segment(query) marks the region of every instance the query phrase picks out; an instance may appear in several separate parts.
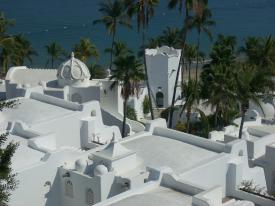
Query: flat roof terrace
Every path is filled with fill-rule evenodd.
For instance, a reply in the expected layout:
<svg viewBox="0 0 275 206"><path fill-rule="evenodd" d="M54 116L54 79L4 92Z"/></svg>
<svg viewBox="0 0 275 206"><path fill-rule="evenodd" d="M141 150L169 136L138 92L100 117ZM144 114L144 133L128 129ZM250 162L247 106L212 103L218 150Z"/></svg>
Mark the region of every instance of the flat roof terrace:
<svg viewBox="0 0 275 206"><path fill-rule="evenodd" d="M144 136L136 139L130 140L122 144L127 148L137 152L138 156L143 159L145 165L151 167L158 168L166 166L171 168L176 174L181 174L186 170L191 168L201 163L206 162L211 159L218 154L218 153L190 144L177 140L166 137L154 135Z"/></svg>
<svg viewBox="0 0 275 206"><path fill-rule="evenodd" d="M36 100L34 99L28 99L20 98L17 105L16 105L14 109L7 109L2 112L2 117L4 121L16 121L20 120L30 125L46 121L62 116L72 113L72 110L71 110L54 105Z"/></svg>
<svg viewBox="0 0 275 206"><path fill-rule="evenodd" d="M162 187L160 186L148 192L141 194L131 196L117 202L113 204L110 205L115 206L130 206L128 205L135 206L141 206L139 205L146 206L157 206L155 205L164 206L169 206L167 205L176 206L191 206L192 204L192 197L188 195L182 193L171 189L170 188Z"/></svg>

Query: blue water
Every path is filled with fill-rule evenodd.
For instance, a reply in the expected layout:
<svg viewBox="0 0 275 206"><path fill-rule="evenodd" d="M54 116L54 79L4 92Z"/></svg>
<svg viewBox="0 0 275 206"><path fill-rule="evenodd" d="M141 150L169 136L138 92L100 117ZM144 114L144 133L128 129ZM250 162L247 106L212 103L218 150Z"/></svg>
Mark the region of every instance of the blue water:
<svg viewBox="0 0 275 206"><path fill-rule="evenodd" d="M43 67L48 59L47 55L45 45L53 41L60 43L67 51L71 51L74 44L78 42L81 37L89 37L101 51L101 56L100 63L104 64L108 64L108 56L103 52L105 48L110 47L110 38L102 25L93 26L92 21L100 17L98 10L98 4L99 0L7 0L0 0L0 11L4 11L7 17L16 19L16 26L10 29L9 32L14 33L23 33L31 41L39 56L34 58L33 64L27 63L29 66L38 67ZM215 35L220 33L236 35L240 45L246 36L260 36L275 35L275 0L209 0L209 7L211 8L216 25L212 30ZM172 27L181 25L182 19L177 10L167 10L167 0L160 0L160 4L156 11L155 16L150 23L149 34L152 37L161 33L163 29L168 26ZM139 37L135 29L132 31L125 29L119 29L118 39L126 42L131 48L136 50L140 42ZM211 45L208 39L204 36L202 39L202 50L206 52L210 50ZM189 36L189 42L194 42L197 37L196 33L192 32Z"/></svg>

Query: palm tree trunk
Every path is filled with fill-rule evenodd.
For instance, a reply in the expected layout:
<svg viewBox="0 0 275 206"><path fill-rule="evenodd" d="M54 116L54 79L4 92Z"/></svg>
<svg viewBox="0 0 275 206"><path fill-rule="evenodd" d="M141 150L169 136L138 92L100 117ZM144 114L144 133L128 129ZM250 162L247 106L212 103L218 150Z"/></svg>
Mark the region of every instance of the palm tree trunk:
<svg viewBox="0 0 275 206"><path fill-rule="evenodd" d="M185 44L187 36L188 30L187 22L188 16L188 12L186 12L185 23L185 25L183 33L183 47L181 53L180 60L179 62L177 71L176 76L174 87L172 101L170 109L168 121L169 121L168 126L170 128L172 128L173 116L174 111L174 107L176 95L177 88L179 75L180 71L182 65L184 65L184 52Z"/></svg>
<svg viewBox="0 0 275 206"><path fill-rule="evenodd" d="M218 118L220 110L219 108L220 108L218 104L216 107L216 109L214 119L214 124L215 128L219 129L218 128Z"/></svg>
<svg viewBox="0 0 275 206"><path fill-rule="evenodd" d="M246 112L242 111L241 124L240 123L239 135L239 139L243 138L242 137L242 133L244 122L245 117L245 113Z"/></svg>
<svg viewBox="0 0 275 206"><path fill-rule="evenodd" d="M241 114L242 112L241 121L239 132L239 139L243 138L242 137L242 134L243 128L245 117L246 109L246 105L241 105Z"/></svg>
<svg viewBox="0 0 275 206"><path fill-rule="evenodd" d="M122 132L122 136L123 138L126 137L125 131L126 127L126 123L127 109L127 99L124 99L123 106L123 117Z"/></svg>
<svg viewBox="0 0 275 206"><path fill-rule="evenodd" d="M190 82L191 79L191 68L192 62L189 62L188 75L189 75L188 78Z"/></svg>
<svg viewBox="0 0 275 206"><path fill-rule="evenodd" d="M187 64L185 64L185 68L183 67L181 71L181 78L182 82L181 80L181 84L183 87L184 79L184 69L187 73L188 69L188 68Z"/></svg>
<svg viewBox="0 0 275 206"><path fill-rule="evenodd" d="M110 58L110 70L112 70L113 58L113 52L115 40L116 30L116 22L115 24L114 28L115 27L113 32L112 41L111 49Z"/></svg>
<svg viewBox="0 0 275 206"><path fill-rule="evenodd" d="M201 31L199 29L198 37L197 46L197 50L196 65L196 83L198 80L198 70L199 60L199 56L200 42Z"/></svg>
<svg viewBox="0 0 275 206"><path fill-rule="evenodd" d="M145 79L147 87L148 93L149 104L151 116L151 119L154 120L154 115L153 111L152 100L150 86L148 76L148 71L146 61L145 40L145 28L143 28L142 40L143 48L143 55L144 63L145 75Z"/></svg>
<svg viewBox="0 0 275 206"><path fill-rule="evenodd" d="M187 133L190 133L190 122L191 112L188 108L186 115L187 121L186 120L187 128Z"/></svg>
<svg viewBox="0 0 275 206"><path fill-rule="evenodd" d="M4 74L6 74L8 69L8 61L4 56L3 63L3 68Z"/></svg>

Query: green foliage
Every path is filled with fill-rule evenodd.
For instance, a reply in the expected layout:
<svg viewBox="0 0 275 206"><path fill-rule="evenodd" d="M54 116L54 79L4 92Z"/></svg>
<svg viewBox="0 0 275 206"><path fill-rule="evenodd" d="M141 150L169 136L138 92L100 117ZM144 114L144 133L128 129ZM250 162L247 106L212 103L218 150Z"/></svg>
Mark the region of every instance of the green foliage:
<svg viewBox="0 0 275 206"><path fill-rule="evenodd" d="M128 105L127 108L126 117L129 119L137 121L137 117L135 109Z"/></svg>
<svg viewBox="0 0 275 206"><path fill-rule="evenodd" d="M192 109L196 108L195 107L195 105L199 104L200 96L199 97L200 91L200 89L197 82L191 79L190 78L188 82L184 82L182 86L182 91L184 102L181 110L180 117L184 111L186 111L187 127L187 132L189 132L189 126L191 114Z"/></svg>
<svg viewBox="0 0 275 206"><path fill-rule="evenodd" d="M172 47L178 49L182 48L184 44L182 40L182 30L175 28L168 27L161 33L163 34L159 36L159 41L162 47L163 46L167 46Z"/></svg>
<svg viewBox="0 0 275 206"><path fill-rule="evenodd" d="M122 136L124 137L126 136L125 131L126 120L127 110L127 103L129 99L130 96L137 95L139 91L140 87L140 82L144 80L144 68L143 68L140 60L135 56L131 53L126 54L128 55L119 56L115 59L114 64L114 68L112 71L112 75L110 76L110 80L114 80L110 87L112 90L118 83L121 87L121 95L124 101L123 105L124 113L123 117Z"/></svg>
<svg viewBox="0 0 275 206"><path fill-rule="evenodd" d="M275 196L273 195L269 195L265 188L255 184L256 183L252 180L246 180L242 181L239 187L240 190L250 193L254 195L255 195L265 198L275 201Z"/></svg>
<svg viewBox="0 0 275 206"><path fill-rule="evenodd" d="M159 0L125 0L123 1L125 6L126 7L128 16L132 17L135 15L136 15L137 23L137 28L139 32L140 30L140 28L145 29L148 27L150 19L154 16L155 11L155 7L157 7L159 3Z"/></svg>
<svg viewBox="0 0 275 206"><path fill-rule="evenodd" d="M18 100L11 100L7 101L0 101L0 111L1 113L4 109L9 108L14 108L15 105L19 104Z"/></svg>
<svg viewBox="0 0 275 206"><path fill-rule="evenodd" d="M28 60L31 64L32 62L32 56L38 56L37 52L34 49L29 41L22 35L16 35L14 38L14 45L13 64L19 66L20 66L24 65L25 61L26 60Z"/></svg>
<svg viewBox="0 0 275 206"><path fill-rule="evenodd" d="M90 79L105 79L107 77L107 73L106 71L101 65L97 64L92 64L89 66L89 70L91 75Z"/></svg>
<svg viewBox="0 0 275 206"><path fill-rule="evenodd" d="M211 64L217 65L221 65L220 64L229 66L235 63L236 59L236 37L234 36L225 36L220 34L219 36L218 34L218 38L214 44L211 51L210 56L212 60Z"/></svg>
<svg viewBox="0 0 275 206"><path fill-rule="evenodd" d="M236 88L234 76L234 67L230 67L225 65L214 65L209 68L205 69L201 74L201 80L200 84L201 90L201 98L205 100L205 104L212 107L215 112L215 121L214 126L215 124L216 129L219 129L232 121L226 118L230 117L227 113L235 109L236 109L237 105L235 88Z"/></svg>
<svg viewBox="0 0 275 206"><path fill-rule="evenodd" d="M113 55L116 38L116 34L117 32L118 26L123 26L129 28L131 28L130 19L128 15L126 14L126 10L125 5L123 0L116 0L112 1L108 0L109 1L105 0L99 4L100 8L99 7L99 12L101 12L102 16L101 18L94 21L93 24L101 24L105 25L105 27L110 35L112 36L112 42L110 50L110 69L112 69L113 59Z"/></svg>
<svg viewBox="0 0 275 206"><path fill-rule="evenodd" d="M15 25L15 20L11 19L7 19L2 11L1 13L0 11L0 35L5 35L6 31L7 31L8 27Z"/></svg>
<svg viewBox="0 0 275 206"><path fill-rule="evenodd" d="M109 48L105 49L106 54L107 53L111 53L113 51L114 58L115 57L124 56L130 53L133 53L127 46L124 42L114 42L113 49L112 51L112 48Z"/></svg>
<svg viewBox="0 0 275 206"><path fill-rule="evenodd" d="M18 144L11 142L4 148L2 148L3 144L6 142L8 134L6 133L0 135L0 147L1 145L0 152L0 199L0 203L2 204L6 204L9 200L10 194L11 196L11 191L15 190L16 187L18 183L15 178L16 174L12 174L11 162L11 159L14 154L16 149L18 146Z"/></svg>
<svg viewBox="0 0 275 206"><path fill-rule="evenodd" d="M144 114L148 114L150 111L150 104L148 95L146 95L143 102L143 112Z"/></svg>
<svg viewBox="0 0 275 206"><path fill-rule="evenodd" d="M255 65L263 69L268 70L275 71L275 42L274 38L271 37L273 36L269 36L265 38L259 37L249 37L245 39L245 44L244 46L240 48L240 52L244 54L247 58L248 63Z"/></svg>
<svg viewBox="0 0 275 206"><path fill-rule="evenodd" d="M8 133L5 133L0 135L0 203L1 205L5 205L8 203L11 193L16 187L18 183L16 179L15 178L16 175L12 173L11 163L11 159L14 154L16 149L18 146L18 144L13 142L9 142L6 146L4 146L7 140ZM8 108L13 108L17 103L17 101L8 101L6 102L0 102L0 111L3 111L3 109Z"/></svg>
<svg viewBox="0 0 275 206"><path fill-rule="evenodd" d="M62 57L66 56L66 53L64 49L56 42L52 42L47 45L46 44L46 49L48 54L50 57L51 58L47 61L46 66L48 65L49 61L51 61L51 65L52 69L54 66L54 62L60 60L62 60Z"/></svg>
<svg viewBox="0 0 275 206"><path fill-rule="evenodd" d="M93 24L102 24L105 26L109 33L110 34L114 35L116 33L118 24L119 25L124 26L130 28L131 28L130 21L130 20L126 14L125 5L124 5L122 0L116 0L112 1L106 0L99 4L99 12L101 12L102 16L101 18L94 21Z"/></svg>
<svg viewBox="0 0 275 206"><path fill-rule="evenodd" d="M74 50L75 57L86 63L90 57L97 59L99 58L99 53L96 47L90 40L91 39L85 38L81 38L79 43L75 45Z"/></svg>
<svg viewBox="0 0 275 206"><path fill-rule="evenodd" d="M186 123L183 123L179 121L176 125L175 128L177 131L186 132L187 132L187 130Z"/></svg>

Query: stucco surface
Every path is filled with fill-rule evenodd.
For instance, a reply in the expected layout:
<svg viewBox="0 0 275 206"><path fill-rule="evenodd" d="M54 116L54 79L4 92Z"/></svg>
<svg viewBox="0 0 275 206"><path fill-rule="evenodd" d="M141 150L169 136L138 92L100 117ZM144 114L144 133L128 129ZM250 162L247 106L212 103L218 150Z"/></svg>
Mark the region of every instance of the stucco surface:
<svg viewBox="0 0 275 206"><path fill-rule="evenodd" d="M40 81L44 81L47 82L52 81L57 79L56 74L57 76L57 70L55 69L19 69L17 70L12 75L11 80L13 83L22 84L28 84L32 86L38 85Z"/></svg>
<svg viewBox="0 0 275 206"><path fill-rule="evenodd" d="M31 125L45 121L48 121L57 117L59 117L72 113L72 111L64 108L49 104L41 102L36 100L30 99L22 99L24 98L18 100L19 104L16 105L14 109L8 109L3 111L2 114L2 118L7 121L16 121L20 120L27 124Z"/></svg>
<svg viewBox="0 0 275 206"><path fill-rule="evenodd" d="M29 147L26 139L15 135L12 135L10 134L5 144L5 146L10 142L18 143L18 147L15 152L15 153L12 158L12 166L13 170L17 171L18 169L26 167L32 165L32 164L40 162L41 158L45 155L45 153L35 150Z"/></svg>
<svg viewBox="0 0 275 206"><path fill-rule="evenodd" d="M145 136L122 144L127 148L137 152L138 156L142 158L146 166L154 167L157 168L167 166L174 170L175 173L179 174L195 165L201 163L199 162L204 162L216 155L217 153L201 148L179 141L159 136L153 136Z"/></svg>
<svg viewBox="0 0 275 206"><path fill-rule="evenodd" d="M111 205L114 206L138 206L142 205L143 206L157 206L155 205L164 206L169 206L167 205L174 206L191 206L192 197L189 196L171 189L163 187L159 187L149 192L144 194L134 195L118 202Z"/></svg>
<svg viewBox="0 0 275 206"><path fill-rule="evenodd" d="M257 126L249 126L249 128L256 130L260 132L268 133L270 134L274 134L275 132L275 126L273 125L259 125Z"/></svg>

